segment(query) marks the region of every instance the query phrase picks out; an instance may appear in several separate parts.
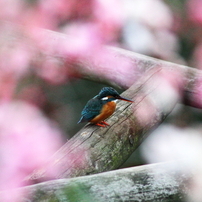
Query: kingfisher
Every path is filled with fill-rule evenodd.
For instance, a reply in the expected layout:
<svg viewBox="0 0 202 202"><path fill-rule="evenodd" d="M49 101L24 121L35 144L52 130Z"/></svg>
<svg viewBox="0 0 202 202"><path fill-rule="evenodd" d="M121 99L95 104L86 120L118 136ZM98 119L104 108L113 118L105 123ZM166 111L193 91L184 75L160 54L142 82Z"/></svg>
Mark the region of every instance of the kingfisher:
<svg viewBox="0 0 202 202"><path fill-rule="evenodd" d="M113 114L116 108L116 102L118 99L121 100L129 102L133 102L133 101L120 96L118 92L114 89L111 87L106 87L102 88L98 95L97 95L88 101L81 113L81 117L78 123L86 122L90 122L92 124L103 127L108 126L110 125L108 123L104 121L106 119Z"/></svg>

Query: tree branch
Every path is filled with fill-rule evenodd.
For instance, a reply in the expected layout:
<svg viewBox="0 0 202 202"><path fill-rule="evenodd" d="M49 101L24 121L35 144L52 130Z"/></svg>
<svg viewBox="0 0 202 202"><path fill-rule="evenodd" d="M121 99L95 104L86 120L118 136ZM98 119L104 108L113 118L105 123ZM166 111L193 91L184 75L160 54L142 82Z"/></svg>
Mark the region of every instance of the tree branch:
<svg viewBox="0 0 202 202"><path fill-rule="evenodd" d="M161 69L156 69L156 70L148 73L147 76L143 77L140 82L135 84L130 88L124 92L123 96L134 100L134 104L129 104L126 102L119 102L116 112L106 121L112 126L103 128L97 126L87 125L72 138L52 157L46 167L39 171L35 171L32 175L28 177L28 180L37 180L46 179L46 173L50 173L52 169L60 168L58 174L55 178L64 178L85 175L107 171L119 168L128 158L141 143L150 131L155 127L159 125L172 110L180 98L179 91L180 93L180 85L173 86L173 79L176 82L178 75L167 70L166 75L170 74L172 80L167 79L165 90L163 80L159 76L165 74ZM81 163L80 159L82 155L84 158ZM161 99L166 96L166 101ZM73 159L70 161L67 159Z"/></svg>
<svg viewBox="0 0 202 202"><path fill-rule="evenodd" d="M47 200L60 201L59 199L63 198L63 201L69 202L70 201L90 201L114 201L118 202L125 201L162 201L166 202L177 201L182 201L189 188L188 183L190 175L186 174L185 176L181 169L176 170L171 168L177 164L172 162L173 163L161 163L116 170L116 171L107 172L99 174L87 176L68 179L63 179L45 182L23 188L19 190L26 194L23 201L28 201L31 197L31 201L36 201L38 202Z"/></svg>
<svg viewBox="0 0 202 202"><path fill-rule="evenodd" d="M68 45L74 36L68 36L64 34L48 30L38 28L34 29L35 34L26 32L26 27L16 25L6 22L1 22L0 25L2 29L8 29L7 34L10 30L10 41L14 44L18 44L24 42L23 45L27 46L29 50L34 52L32 59L32 66L42 66L43 61L45 61L49 58L53 58L59 62L54 64L57 69L65 68L64 72L68 72L69 76L73 76L87 79L99 82L104 82L111 85L127 89L137 81L149 71L161 68L166 70L177 71L182 78L184 83L183 92L183 97L182 101L186 104L195 107L202 108L202 71L189 67L160 60L122 49L120 48L103 46L98 49L86 51L84 54L71 55Z"/></svg>

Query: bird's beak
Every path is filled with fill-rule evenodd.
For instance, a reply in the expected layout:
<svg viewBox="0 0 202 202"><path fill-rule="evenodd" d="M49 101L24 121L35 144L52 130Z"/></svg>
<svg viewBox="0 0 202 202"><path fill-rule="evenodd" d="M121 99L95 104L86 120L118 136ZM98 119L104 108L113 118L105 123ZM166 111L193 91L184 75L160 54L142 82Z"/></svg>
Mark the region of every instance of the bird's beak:
<svg viewBox="0 0 202 202"><path fill-rule="evenodd" d="M116 98L124 101L131 102L132 104L133 101L129 99L124 98L120 96Z"/></svg>

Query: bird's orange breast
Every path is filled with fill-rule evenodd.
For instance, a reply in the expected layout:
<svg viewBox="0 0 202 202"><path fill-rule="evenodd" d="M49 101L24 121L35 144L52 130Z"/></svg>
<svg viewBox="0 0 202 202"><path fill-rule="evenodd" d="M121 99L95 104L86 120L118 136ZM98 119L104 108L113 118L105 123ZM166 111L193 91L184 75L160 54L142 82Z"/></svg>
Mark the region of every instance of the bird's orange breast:
<svg viewBox="0 0 202 202"><path fill-rule="evenodd" d="M113 114L116 108L116 103L112 101L111 102L107 102L103 107L99 115L98 115L89 122L93 123L98 123L106 119Z"/></svg>

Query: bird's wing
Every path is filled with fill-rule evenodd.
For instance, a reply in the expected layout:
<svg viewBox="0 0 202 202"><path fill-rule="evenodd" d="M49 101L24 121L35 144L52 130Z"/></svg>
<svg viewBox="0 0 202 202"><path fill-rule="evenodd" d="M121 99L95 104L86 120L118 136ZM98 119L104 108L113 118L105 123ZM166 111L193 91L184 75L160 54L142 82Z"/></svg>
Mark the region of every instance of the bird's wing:
<svg viewBox="0 0 202 202"><path fill-rule="evenodd" d="M100 114L102 107L102 103L99 99L95 98L92 98L94 99L89 100L86 105L81 114L82 116L82 122L85 121L89 121L91 120L96 116Z"/></svg>

